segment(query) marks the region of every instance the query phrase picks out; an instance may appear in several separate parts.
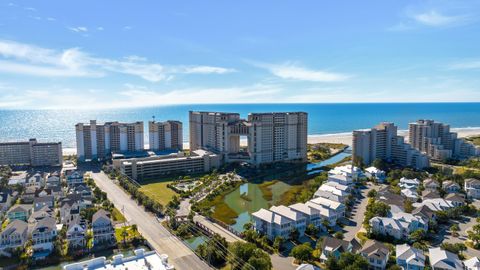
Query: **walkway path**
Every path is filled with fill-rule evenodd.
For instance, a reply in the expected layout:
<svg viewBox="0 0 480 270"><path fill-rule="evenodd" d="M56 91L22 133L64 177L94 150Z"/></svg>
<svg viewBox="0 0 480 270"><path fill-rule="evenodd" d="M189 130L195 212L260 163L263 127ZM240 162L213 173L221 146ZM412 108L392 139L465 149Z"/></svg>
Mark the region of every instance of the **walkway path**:
<svg viewBox="0 0 480 270"><path fill-rule="evenodd" d="M240 241L244 242L244 240L239 237L221 226L215 223L210 221L206 218L205 217L200 215L196 215L194 218L194 222L197 222L208 228L210 230L217 234L218 234L223 237L230 243L238 241Z"/></svg>

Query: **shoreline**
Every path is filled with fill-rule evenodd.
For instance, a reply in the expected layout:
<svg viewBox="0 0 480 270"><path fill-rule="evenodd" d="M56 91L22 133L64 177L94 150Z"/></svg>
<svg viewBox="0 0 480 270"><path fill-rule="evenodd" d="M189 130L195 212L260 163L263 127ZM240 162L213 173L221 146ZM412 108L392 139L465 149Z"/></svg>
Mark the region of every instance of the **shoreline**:
<svg viewBox="0 0 480 270"><path fill-rule="evenodd" d="M316 134L308 135L308 144L323 143L341 143L346 145L351 146L353 137L352 132L339 132L341 133L320 134ZM451 132L455 132L458 134L458 138L463 138L473 136L480 136L480 127L468 127L464 128L451 128ZM62 148L63 155L72 155L76 154L76 148ZM408 130L398 130L398 136L404 136L406 141L408 138ZM242 147L247 145L246 139L242 139L240 143ZM183 145L184 149L189 149L189 143L184 141ZM144 146L148 149L148 144Z"/></svg>

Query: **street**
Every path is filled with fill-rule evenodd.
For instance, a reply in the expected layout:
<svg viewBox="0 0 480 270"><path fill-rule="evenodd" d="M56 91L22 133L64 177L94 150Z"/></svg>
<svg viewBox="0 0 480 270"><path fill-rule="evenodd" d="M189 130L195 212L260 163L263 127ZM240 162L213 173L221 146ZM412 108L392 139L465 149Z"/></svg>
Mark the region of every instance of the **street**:
<svg viewBox="0 0 480 270"><path fill-rule="evenodd" d="M374 185L367 181L366 187L359 190L361 194L356 196L356 201L351 212L351 217L349 220L349 224L343 227L345 240L349 241L352 240L361 229L365 214L366 208L368 203L368 199L367 195L369 191L373 189L377 190L381 187Z"/></svg>
<svg viewBox="0 0 480 270"><path fill-rule="evenodd" d="M169 257L169 261L177 270L194 270L211 269L207 264L198 257L185 245L160 224L156 217L146 211L140 206L126 193L102 172L90 172L91 175L98 187L108 194L108 199L114 204L117 209L123 209L125 217L129 224L137 224L138 230L149 242L159 254L167 254Z"/></svg>

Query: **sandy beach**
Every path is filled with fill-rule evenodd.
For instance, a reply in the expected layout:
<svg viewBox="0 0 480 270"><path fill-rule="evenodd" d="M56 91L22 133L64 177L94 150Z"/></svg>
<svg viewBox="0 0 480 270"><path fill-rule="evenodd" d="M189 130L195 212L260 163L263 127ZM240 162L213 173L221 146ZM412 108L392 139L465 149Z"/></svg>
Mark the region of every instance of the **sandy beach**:
<svg viewBox="0 0 480 270"><path fill-rule="evenodd" d="M352 132L345 132L343 133L326 134L312 135L308 135L308 144L321 143L340 143L352 146ZM457 132L459 138L462 138L472 136L480 136L480 128L474 127L476 128L451 128L451 132ZM63 148L64 155L72 155L76 154L76 148ZM405 140L408 140L408 130L399 130L398 134L405 137ZM246 139L244 139L240 142L243 147L247 145ZM184 142L183 147L186 149L190 148L188 142ZM146 145L146 149L148 149L148 145Z"/></svg>

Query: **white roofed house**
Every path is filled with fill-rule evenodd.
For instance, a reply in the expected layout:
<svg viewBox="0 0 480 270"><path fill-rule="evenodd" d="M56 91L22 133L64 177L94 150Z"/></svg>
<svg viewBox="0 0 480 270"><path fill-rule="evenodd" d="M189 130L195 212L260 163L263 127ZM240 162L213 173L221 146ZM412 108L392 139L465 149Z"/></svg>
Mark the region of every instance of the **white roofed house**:
<svg viewBox="0 0 480 270"><path fill-rule="evenodd" d="M453 181L449 180L442 182L442 189L447 193L456 193L460 191L460 185L457 183Z"/></svg>
<svg viewBox="0 0 480 270"><path fill-rule="evenodd" d="M353 166L350 164L342 166L338 166L328 172L328 175L343 175L349 178L351 182L352 181L355 181L359 179L362 174L362 172L360 168Z"/></svg>
<svg viewBox="0 0 480 270"><path fill-rule="evenodd" d="M374 241L367 242L364 247L360 252L361 255L366 258L369 264L369 269L377 270L381 270L385 269L390 255L390 252L387 246L386 246L380 242L372 240Z"/></svg>
<svg viewBox="0 0 480 270"><path fill-rule="evenodd" d="M426 206L430 209L435 212L438 211L444 211L455 207L452 203L442 198L437 198L435 199L426 199L419 203L413 203L414 208L415 207L419 207Z"/></svg>
<svg viewBox="0 0 480 270"><path fill-rule="evenodd" d="M61 184L61 180L59 174L55 172L47 177L46 182L46 187L48 188L56 186L59 186Z"/></svg>
<svg viewBox="0 0 480 270"><path fill-rule="evenodd" d="M385 181L386 177L386 172L375 167L371 166L371 167L366 168L364 173L366 177L370 178L374 178L377 182L383 183Z"/></svg>
<svg viewBox="0 0 480 270"><path fill-rule="evenodd" d="M37 172L34 175L27 179L25 186L28 187L35 187L38 189L39 189L45 186L45 180L41 174Z"/></svg>
<svg viewBox="0 0 480 270"><path fill-rule="evenodd" d="M321 197L310 200L309 202L319 205L332 211L332 213L334 216L335 220L341 219L345 216L345 212L346 208L345 205L339 202L324 198Z"/></svg>
<svg viewBox="0 0 480 270"><path fill-rule="evenodd" d="M428 221L426 221L421 218L408 213L400 212L395 212L397 213L392 213L392 217L373 217L369 222L372 232L382 235L386 236L390 236L398 240L407 240L410 234L411 233L419 229L423 229L424 231L428 231Z"/></svg>
<svg viewBox="0 0 480 270"><path fill-rule="evenodd" d="M329 174L328 177L328 181L330 182L334 182L339 183L343 185L351 186L353 183L353 182L352 178L345 175L337 174Z"/></svg>
<svg viewBox="0 0 480 270"><path fill-rule="evenodd" d="M480 261L478 257L473 257L469 259L464 261L463 263L464 263L465 270L480 270Z"/></svg>
<svg viewBox="0 0 480 270"><path fill-rule="evenodd" d="M288 218L294 222L294 229L296 229L299 233L299 237L303 236L306 228L306 218L303 213L296 211L293 210L288 207L281 205L279 206L272 206L269 210L274 213L282 216Z"/></svg>
<svg viewBox="0 0 480 270"><path fill-rule="evenodd" d="M8 224L3 230L0 235L0 250L7 250L14 249L18 247L23 247L28 239L28 225L25 221L19 220L14 220Z"/></svg>
<svg viewBox="0 0 480 270"><path fill-rule="evenodd" d="M9 220L12 221L18 219L18 220L27 221L30 216L32 212L32 205L28 204L18 204L13 206L8 210L7 215Z"/></svg>
<svg viewBox="0 0 480 270"><path fill-rule="evenodd" d="M97 246L109 246L115 244L116 240L115 236L115 232L108 212L102 209L100 209L93 215L92 219L93 243L94 247Z"/></svg>
<svg viewBox="0 0 480 270"><path fill-rule="evenodd" d="M342 191L350 193L352 190L350 186L335 182L330 182L328 181L323 184L326 185L327 185L335 188Z"/></svg>
<svg viewBox="0 0 480 270"><path fill-rule="evenodd" d="M453 206L457 207L464 206L466 203L465 195L460 193L450 193L445 196L445 200L448 202L450 202Z"/></svg>
<svg viewBox="0 0 480 270"><path fill-rule="evenodd" d="M426 258L422 250L417 249L406 244L401 245L396 245L396 262L402 269L411 270L423 270L425 266L425 262Z"/></svg>
<svg viewBox="0 0 480 270"><path fill-rule="evenodd" d="M14 201L14 196L12 190L8 189L2 189L4 190L0 190L0 218L4 216L4 215L10 207Z"/></svg>
<svg viewBox="0 0 480 270"><path fill-rule="evenodd" d="M330 185L322 184L315 193L313 197L313 198L317 198L320 197L325 198L339 202L344 203L348 197L349 193L343 190L342 190Z"/></svg>
<svg viewBox="0 0 480 270"><path fill-rule="evenodd" d="M429 251L429 256L430 264L433 270L462 270L464 269L462 261L460 260L459 259L457 255L448 251L442 249L438 247L434 248L430 248Z"/></svg>
<svg viewBox="0 0 480 270"><path fill-rule="evenodd" d="M430 178L423 180L423 185L426 191L427 190L432 191L436 191L438 190L440 186L438 182L435 180Z"/></svg>
<svg viewBox="0 0 480 270"><path fill-rule="evenodd" d="M333 226L336 224L337 218L337 213L333 210L312 202L308 200L305 204L305 205L311 208L317 209L320 213L322 228L325 229L323 225L325 219L329 226Z"/></svg>
<svg viewBox="0 0 480 270"><path fill-rule="evenodd" d="M464 188L467 195L467 198L474 199L479 199L480 197L480 180L472 178L468 179L466 179L464 183Z"/></svg>
<svg viewBox="0 0 480 270"><path fill-rule="evenodd" d="M312 224L316 227L320 227L322 224L321 212L319 209L311 207L306 204L302 203L299 203L291 205L288 207L293 211L303 214L306 219L306 225Z"/></svg>
<svg viewBox="0 0 480 270"><path fill-rule="evenodd" d="M57 231L56 222L55 218L51 217L45 217L37 222L33 225L31 230L32 246L34 253L34 259L43 259L47 256L53 251L54 247L54 241L57 236Z"/></svg>
<svg viewBox="0 0 480 270"><path fill-rule="evenodd" d="M407 179L409 178L402 177L399 182L400 187L405 188L413 189L417 189L419 187L420 183L420 182L417 178L411 179Z"/></svg>
<svg viewBox="0 0 480 270"><path fill-rule="evenodd" d="M292 230L295 229L295 222L288 218L277 214L269 210L261 208L259 211L252 213L252 216L255 230L260 233L267 236L271 240L275 239L275 237L280 236L285 239L288 239Z"/></svg>

